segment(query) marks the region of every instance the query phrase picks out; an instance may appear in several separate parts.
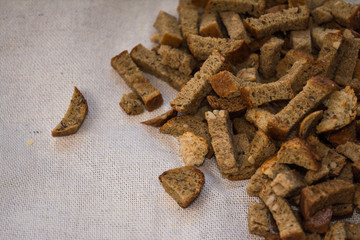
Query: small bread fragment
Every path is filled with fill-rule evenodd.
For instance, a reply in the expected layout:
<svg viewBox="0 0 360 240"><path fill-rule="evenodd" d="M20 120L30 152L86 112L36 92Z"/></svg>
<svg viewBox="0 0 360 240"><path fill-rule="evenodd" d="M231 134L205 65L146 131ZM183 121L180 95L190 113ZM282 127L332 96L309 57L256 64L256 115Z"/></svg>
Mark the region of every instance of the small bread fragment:
<svg viewBox="0 0 360 240"><path fill-rule="evenodd" d="M195 8L191 7L181 6L177 8L177 11L179 15L179 19L182 35L183 35L185 39L189 34L193 34L198 35L199 33L198 28L199 14L199 10Z"/></svg>
<svg viewBox="0 0 360 240"><path fill-rule="evenodd" d="M205 115L209 128L209 132L211 136L211 143L214 149L215 155L220 171L225 178L229 174L233 174L237 172L239 167L236 158L235 154L235 150L233 144L230 122L230 119L227 111L223 110L215 110L212 112L206 112Z"/></svg>
<svg viewBox="0 0 360 240"><path fill-rule="evenodd" d="M156 52L147 49L143 45L139 44L133 48L130 54L132 59L141 70L153 75L166 82L171 86L177 90L180 90L190 78L190 76L184 74L172 68L161 63L161 56L157 55Z"/></svg>
<svg viewBox="0 0 360 240"><path fill-rule="evenodd" d="M303 179L303 178L297 171L293 170L288 170L290 171L285 171L281 172L275 177L271 183L271 185L272 189L277 196L284 197L288 197L293 196L299 194L301 189L306 186L306 184Z"/></svg>
<svg viewBox="0 0 360 240"><path fill-rule="evenodd" d="M306 218L313 216L316 212L324 208L335 204L342 203L352 203L355 191L355 185L342 180L334 179L336 180L331 180L314 185L303 188L301 192L300 207L302 215Z"/></svg>
<svg viewBox="0 0 360 240"><path fill-rule="evenodd" d="M251 86L242 87L240 91L242 97L249 108L253 108L269 102L280 100L286 100L290 99L294 97L294 92L293 92L290 79L285 80L280 80L275 82L263 84L259 84Z"/></svg>
<svg viewBox="0 0 360 240"><path fill-rule="evenodd" d="M231 11L227 11L225 12L221 12L219 13L223 23L225 26L229 35L230 39L234 39L239 40L243 39L248 45L251 41L251 39L246 31L242 20L239 14L235 12Z"/></svg>
<svg viewBox="0 0 360 240"><path fill-rule="evenodd" d="M199 60L206 60L212 53L213 49L217 49L226 59L235 64L244 61L249 55L249 48L244 40L240 40L221 38L204 37L196 35L189 34L187 38L188 47L193 56Z"/></svg>
<svg viewBox="0 0 360 240"><path fill-rule="evenodd" d="M332 81L326 77L316 76L307 81L307 83L301 92L294 97L286 106L269 121L268 126L268 133L274 138L280 140L285 140L288 134L303 118L306 115L322 102L321 101L336 89L339 87ZM297 107L301 105L301 108Z"/></svg>
<svg viewBox="0 0 360 240"><path fill-rule="evenodd" d="M320 27L313 27L311 30L311 35L314 48L321 49L326 35L329 33L341 34L341 31L336 29L332 29Z"/></svg>
<svg viewBox="0 0 360 240"><path fill-rule="evenodd" d="M222 28L219 22L219 17L217 12L204 12L201 17L200 21L199 34L204 37L209 37L220 38L224 37L224 35L222 31Z"/></svg>
<svg viewBox="0 0 360 240"><path fill-rule="evenodd" d="M274 155L271 157L262 164L261 169L262 173L272 179L275 179L278 174L282 172L290 170L290 169L286 164L282 164L277 162L277 155Z"/></svg>
<svg viewBox="0 0 360 240"><path fill-rule="evenodd" d="M178 70L182 73L186 75L190 75L193 71L195 68L197 64L195 59L193 58L191 54L187 53L186 52L179 49L173 48L167 45L161 45L159 49L157 50L158 54L162 57L161 62L161 63L170 67Z"/></svg>
<svg viewBox="0 0 360 240"><path fill-rule="evenodd" d="M274 76L276 72L276 69L275 69L277 65L280 60L280 53L285 40L275 37L273 37L263 45L260 49L260 70L259 68L260 73L262 73L265 78L268 79Z"/></svg>
<svg viewBox="0 0 360 240"><path fill-rule="evenodd" d="M267 208L263 203L258 203L252 202L249 204L248 219L248 225L249 231L251 234L255 234L261 236L265 236L270 233L270 229L269 218L268 216L269 212Z"/></svg>
<svg viewBox="0 0 360 240"><path fill-rule="evenodd" d="M308 30L298 31L292 31L290 34L290 43L293 49L298 50L299 50L310 53L312 49L311 38L310 29L306 29Z"/></svg>
<svg viewBox="0 0 360 240"><path fill-rule="evenodd" d="M359 162L360 160L360 145L356 143L352 142L347 142L347 143L340 145L336 147L336 151L342 154L353 161L354 162Z"/></svg>
<svg viewBox="0 0 360 240"><path fill-rule="evenodd" d="M333 215L333 210L330 208L324 208L316 213L311 217L307 219L303 222L304 229L310 232L315 233L326 233L328 230L331 219Z"/></svg>
<svg viewBox="0 0 360 240"><path fill-rule="evenodd" d="M221 70L225 62L225 58L215 49L210 57L205 61L200 69L194 76L180 91L176 96L169 104L176 110L184 114L194 114L200 106L201 103L206 96L210 93L212 89L209 80L212 76Z"/></svg>
<svg viewBox="0 0 360 240"><path fill-rule="evenodd" d="M352 4L342 0L336 0L338 1L334 1L334 3L331 7L333 16L334 16L336 22L345 27L350 29L359 30L360 28L360 6L357 4Z"/></svg>
<svg viewBox="0 0 360 240"><path fill-rule="evenodd" d="M201 189L205 182L205 178L203 173L198 169L194 167L190 166L184 166L186 167L177 168L166 171L159 176L159 179L166 192L183 208L188 207L197 197L200 193Z"/></svg>
<svg viewBox="0 0 360 240"><path fill-rule="evenodd" d="M294 64L296 62L300 60L307 60L311 62L316 60L315 59L314 56L307 52L302 51L298 50L290 49L286 54L283 59L280 60L276 67L276 77L279 78L280 78L287 74Z"/></svg>
<svg viewBox="0 0 360 240"><path fill-rule="evenodd" d="M316 24L321 25L321 24L331 22L334 18L331 12L331 8L327 6L323 5L323 6L318 7L315 9L311 11L311 14L313 19Z"/></svg>
<svg viewBox="0 0 360 240"><path fill-rule="evenodd" d="M162 105L163 101L162 95L158 89L151 85L150 81L146 78L130 57L128 51L124 51L111 59L111 64L114 69L117 70L120 75L124 80L129 87L140 97L145 106L148 111L152 111L156 109Z"/></svg>
<svg viewBox="0 0 360 240"><path fill-rule="evenodd" d="M170 110L159 116L149 120L142 122L141 123L155 127L161 127L163 125L172 118L177 116L177 111L173 109Z"/></svg>
<svg viewBox="0 0 360 240"><path fill-rule="evenodd" d="M307 169L316 171L320 169L321 164L321 160L320 156L316 153L315 149L303 139L298 138L294 138L282 144L280 149L277 154L277 159L278 163L294 164L303 167Z"/></svg>
<svg viewBox="0 0 360 240"><path fill-rule="evenodd" d="M269 184L265 185L259 195L269 209L276 222L277 226L279 230L281 239L306 239L305 234L302 229L293 212L293 211L287 201L283 198L276 195L272 190Z"/></svg>
<svg viewBox="0 0 360 240"><path fill-rule="evenodd" d="M261 168L258 168L253 176L251 176L250 180L247 186L246 190L249 196L258 196L264 185L271 182L271 179L266 175L262 172Z"/></svg>
<svg viewBox="0 0 360 240"><path fill-rule="evenodd" d="M218 11L216 12L232 11L243 14L248 14L252 16L258 17L264 13L265 8L266 4L265 0L209 0L208 3L205 8L205 11Z"/></svg>
<svg viewBox="0 0 360 240"><path fill-rule="evenodd" d="M67 136L76 133L80 127L88 111L88 107L87 102L83 95L82 94L77 88L78 87L74 87L74 91L70 104L66 113L59 124L52 130L52 136L54 137Z"/></svg>
<svg viewBox="0 0 360 240"><path fill-rule="evenodd" d="M250 141L251 141L256 133L256 129L254 125L253 125L249 122L243 117L239 118L234 118L232 122L233 124L234 133L237 134L246 134L246 135Z"/></svg>
<svg viewBox="0 0 360 240"><path fill-rule="evenodd" d="M344 36L340 33L328 33L325 37L317 60L324 63L324 76L329 77L327 78L333 79L335 75L337 67L338 64L341 56L340 50L342 45L344 41Z"/></svg>
<svg viewBox="0 0 360 240"><path fill-rule="evenodd" d="M123 94L123 95L119 104L122 109L129 115L137 115L143 113L144 111L142 103L139 97L136 93L132 92L128 94Z"/></svg>
<svg viewBox="0 0 360 240"><path fill-rule="evenodd" d="M236 76L236 77L240 79L241 82L260 82L261 80L261 79L256 68L254 67L250 68L244 68L239 71Z"/></svg>
<svg viewBox="0 0 360 240"><path fill-rule="evenodd" d="M300 124L299 131L299 137L304 139L308 137L311 131L312 131L322 118L323 116L323 110L319 110L309 114L309 115L304 118Z"/></svg>
<svg viewBox="0 0 360 240"><path fill-rule="evenodd" d="M347 142L355 142L357 141L356 136L356 123L354 120L352 123L344 127L337 131L332 132L327 136L327 140L335 147L346 143Z"/></svg>
<svg viewBox="0 0 360 240"><path fill-rule="evenodd" d="M324 238L324 240L346 240L346 234L345 223L341 222L337 222L333 224L327 232Z"/></svg>
<svg viewBox="0 0 360 240"><path fill-rule="evenodd" d="M273 13L264 14L258 18L246 18L244 21L245 28L256 38L259 39L271 35L276 32L281 31L285 32L291 30L305 30L308 26L308 22L310 14L310 11L307 6L301 6L283 10L279 12Z"/></svg>
<svg viewBox="0 0 360 240"><path fill-rule="evenodd" d="M180 28L177 19L173 16L163 11L160 11L158 15L154 24L154 27L159 31L160 35L159 40L159 44L163 44L171 46L176 48L179 47L183 40L182 36L181 35Z"/></svg>
<svg viewBox="0 0 360 240"><path fill-rule="evenodd" d="M220 98L216 96L212 96L210 95L206 97L206 98L208 102L213 109L219 109L226 110L230 113L241 113L245 111L247 107L245 103L241 97L236 97L228 99L226 98Z"/></svg>
<svg viewBox="0 0 360 240"><path fill-rule="evenodd" d="M192 132L185 132L183 135L179 136L180 148L180 153L183 157L186 166L198 166L202 165L205 159L205 157L208 152L208 145L205 139L201 137L196 135Z"/></svg>
<svg viewBox="0 0 360 240"><path fill-rule="evenodd" d="M262 108L252 108L247 110L245 116L246 120L253 124L259 129L265 132L266 134L267 130L267 127L269 120L275 115L273 114L267 110Z"/></svg>
<svg viewBox="0 0 360 240"><path fill-rule="evenodd" d="M350 162L347 162L340 173L336 178L337 179L338 179L349 182L349 183L353 183L353 176L352 167Z"/></svg>

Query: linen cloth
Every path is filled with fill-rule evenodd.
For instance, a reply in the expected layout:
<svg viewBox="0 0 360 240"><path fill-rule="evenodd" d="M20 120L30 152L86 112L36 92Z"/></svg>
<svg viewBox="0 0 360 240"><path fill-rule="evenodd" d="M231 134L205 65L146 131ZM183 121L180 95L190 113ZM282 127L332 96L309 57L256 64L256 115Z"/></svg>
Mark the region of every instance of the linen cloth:
<svg viewBox="0 0 360 240"><path fill-rule="evenodd" d="M221 177L214 159L208 159L200 169L204 172L206 182L198 199L186 209L182 209L164 190L157 177L166 170L183 166L179 151L178 140L172 136L160 134L158 129L139 123L170 110L169 101L175 97L176 91L163 82L150 75L145 74L164 96L164 104L159 109L136 116L127 116L118 104L122 95L131 91L110 64L110 59L125 49L130 51L138 42L149 48L154 46L148 38L156 32L152 25L159 11L164 10L176 16L177 0L57 0L0 0L0 239L262 239L247 232L247 211L249 202L259 200L246 195L247 181L229 181ZM88 115L77 134L60 138L51 138L51 131L63 117L70 102L74 86L78 87L87 100L89 108ZM359 215L355 214L351 221L359 223Z"/></svg>

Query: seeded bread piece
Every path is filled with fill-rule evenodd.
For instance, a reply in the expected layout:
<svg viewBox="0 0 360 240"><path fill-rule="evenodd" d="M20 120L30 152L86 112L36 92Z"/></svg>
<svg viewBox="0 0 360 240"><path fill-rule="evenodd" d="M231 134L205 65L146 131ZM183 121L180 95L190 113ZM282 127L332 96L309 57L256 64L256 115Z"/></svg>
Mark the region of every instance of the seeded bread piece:
<svg viewBox="0 0 360 240"><path fill-rule="evenodd" d="M193 56L199 60L206 60L212 53L213 49L216 49L230 61L230 62L235 64L244 61L248 57L249 53L249 49L247 45L244 40L238 40L222 38L203 37L197 35L189 34L187 38L188 47Z"/></svg>
<svg viewBox="0 0 360 240"><path fill-rule="evenodd" d="M354 211L354 207L352 203L348 204L336 204L331 207L333 211L333 218L338 219L336 218L340 218L351 217L352 216Z"/></svg>
<svg viewBox="0 0 360 240"><path fill-rule="evenodd" d="M322 47L318 56L317 60L323 62L324 66L324 75L332 80L335 76L336 71L341 55L340 49L344 41L344 36L340 33L329 33L325 36Z"/></svg>
<svg viewBox="0 0 360 240"><path fill-rule="evenodd" d="M327 6L321 6L311 11L312 18L316 24L320 25L324 23L331 22L334 18L331 12L331 8Z"/></svg>
<svg viewBox="0 0 360 240"><path fill-rule="evenodd" d="M251 141L256 133L256 128L249 122L243 117L239 117L241 118L234 118L232 122L233 124L233 129L235 134L246 134L246 135L250 141Z"/></svg>
<svg viewBox="0 0 360 240"><path fill-rule="evenodd" d="M192 132L198 136L202 137L202 138L206 139L209 149L207 156L209 158L213 155L213 151L211 145L211 138L209 133L207 124L196 118L192 116L182 115L178 116L171 119L167 122L160 128L160 132L162 133L169 134L175 136L179 136L185 133L186 132Z"/></svg>
<svg viewBox="0 0 360 240"><path fill-rule="evenodd" d="M312 48L311 39L310 29L306 29L308 30L298 31L292 31L290 34L290 43L293 49L298 50L300 50L306 52L311 52Z"/></svg>
<svg viewBox="0 0 360 240"><path fill-rule="evenodd" d="M301 189L306 186L306 184L303 179L303 178L297 171L293 170L288 170L290 171L285 171L281 172L275 177L271 183L271 186L273 191L277 196L284 197L288 197L293 196L299 194Z"/></svg>
<svg viewBox="0 0 360 240"><path fill-rule="evenodd" d="M323 118L317 127L316 126L317 133L322 133L341 129L352 122L356 118L357 98L354 92L355 91L348 86L340 91L336 91L330 95L328 99L323 102L329 108L323 113Z"/></svg>
<svg viewBox="0 0 360 240"><path fill-rule="evenodd" d="M152 126L157 127L161 127L163 125L172 118L177 116L177 111L176 111L173 109L170 110L159 116L149 120L142 122L143 124Z"/></svg>
<svg viewBox="0 0 360 240"><path fill-rule="evenodd" d="M340 173L336 178L337 179L343 180L349 182L349 183L353 183L353 176L352 167L350 162L347 162Z"/></svg>
<svg viewBox="0 0 360 240"><path fill-rule="evenodd" d="M281 239L306 239L305 233L303 231L292 210L290 206L287 201L283 198L278 196L274 193L269 185L265 185L259 195L269 209L276 222L277 226L279 230Z"/></svg>
<svg viewBox="0 0 360 240"><path fill-rule="evenodd" d="M248 225L249 231L251 234L255 234L261 236L265 236L270 233L270 229L269 218L268 216L269 212L267 208L263 203L258 203L252 202L249 204L248 219Z"/></svg>
<svg viewBox="0 0 360 240"><path fill-rule="evenodd" d="M141 70L153 75L166 82L171 86L177 90L180 90L191 77L183 74L176 70L162 64L161 61L161 56L157 55L156 52L147 49L140 44L133 48L130 54L132 59Z"/></svg>
<svg viewBox="0 0 360 240"><path fill-rule="evenodd" d="M318 49L321 49L326 35L329 33L341 34L341 31L336 29L332 29L320 27L313 27L311 30L311 34L313 46Z"/></svg>
<svg viewBox="0 0 360 240"><path fill-rule="evenodd" d="M342 0L336 0L338 1L334 1L334 3L331 8L332 10L332 14L334 17L336 22L345 27L350 29L359 30L360 28L360 6L346 2Z"/></svg>
<svg viewBox="0 0 360 240"><path fill-rule="evenodd" d="M352 171L354 178L354 179L356 182L360 182L360 161L358 162L356 162L351 165L352 167Z"/></svg>
<svg viewBox="0 0 360 240"><path fill-rule="evenodd" d="M360 160L360 145L356 143L352 142L347 142L347 143L340 145L337 148L336 146L336 151L342 154L353 161L354 162L359 162Z"/></svg>
<svg viewBox="0 0 360 240"><path fill-rule="evenodd" d="M269 177L271 179L275 179L278 174L282 172L290 170L290 169L286 164L282 164L277 162L277 155L275 154L267 160L262 164L261 169L262 173Z"/></svg>
<svg viewBox="0 0 360 240"><path fill-rule="evenodd" d="M209 0L208 3L205 8L205 11L216 11L220 12L227 11L232 11L243 14L248 14L252 16L258 17L264 13L266 2L265 0Z"/></svg>
<svg viewBox="0 0 360 240"><path fill-rule="evenodd" d="M177 95L170 103L173 108L178 111L185 114L194 114L200 106L200 105L203 100L211 91L211 86L209 82L210 77L211 77L219 71L221 70L225 62L225 58L215 49L210 57L205 61L200 69L194 76L180 91Z"/></svg>
<svg viewBox="0 0 360 240"><path fill-rule="evenodd" d="M251 41L251 39L246 31L242 20L238 13L231 11L228 11L224 12L220 12L220 16L222 20L222 21L226 28L230 39L240 40L244 40L248 45Z"/></svg>
<svg viewBox="0 0 360 240"><path fill-rule="evenodd" d="M336 89L339 87L336 84L328 78L324 77L317 76L312 78L308 81L306 85L301 92L294 97L286 106L269 121L268 126L268 133L274 138L280 140L285 140L290 130L294 128L303 118L306 115L314 109L326 97Z"/></svg>
<svg viewBox="0 0 360 240"><path fill-rule="evenodd" d="M355 142L357 141L356 136L356 123L354 120L352 123L341 129L337 131L332 132L327 136L327 140L335 147L336 147L350 141L351 142Z"/></svg>
<svg viewBox="0 0 360 240"><path fill-rule="evenodd" d="M357 213L360 213L360 184L357 184L356 187L354 199L353 203L354 203L356 210Z"/></svg>
<svg viewBox="0 0 360 240"><path fill-rule="evenodd" d="M276 73L277 71L276 77L279 78L280 78L287 74L294 64L296 62L300 60L308 60L311 62L315 61L315 57L312 55L310 53L298 50L290 49L286 54L283 59L280 60L276 67Z"/></svg>
<svg viewBox="0 0 360 240"><path fill-rule="evenodd" d="M276 71L275 68L280 60L280 54L282 47L285 41L276 37L273 37L263 45L260 49L260 68L259 70L265 78L270 78L274 76Z"/></svg>
<svg viewBox="0 0 360 240"><path fill-rule="evenodd" d="M236 158L233 143L230 122L229 116L227 111L223 110L215 110L212 112L206 112L205 115L209 128L209 132L211 136L211 143L214 149L215 155L220 171L225 178L227 174L233 174L237 172L239 167Z"/></svg>
<svg viewBox="0 0 360 240"><path fill-rule="evenodd" d="M294 93L291 86L291 80L287 79L288 80L283 80L270 83L244 87L240 89L241 96L244 100L249 108L256 107L269 102L280 100L286 100L290 99L294 97Z"/></svg>
<svg viewBox="0 0 360 240"><path fill-rule="evenodd" d="M129 87L140 97L145 106L148 111L151 111L161 106L163 102L162 96L159 90L153 86L152 86L150 82L143 74L133 61L129 55L128 51L124 51L111 59L111 64L114 69L117 70L120 75L124 80Z"/></svg>
<svg viewBox="0 0 360 240"><path fill-rule="evenodd" d="M258 18L246 18L244 21L245 28L257 39L267 36L279 31L300 30L305 30L308 26L310 11L307 6L301 6L299 7L291 8L283 10L279 12L265 14Z"/></svg>
<svg viewBox="0 0 360 240"><path fill-rule="evenodd" d="M144 112L143 105L139 97L136 93L132 92L128 94L123 94L123 95L119 104L122 109L129 115L136 115L140 114Z"/></svg>
<svg viewBox="0 0 360 240"><path fill-rule="evenodd" d="M192 132L185 132L183 135L179 136L180 150L180 154L182 155L184 162L186 166L198 166L202 165L205 159L205 157L208 152L208 145L205 139L201 137L196 135Z"/></svg>
<svg viewBox="0 0 360 240"><path fill-rule="evenodd" d="M230 113L241 113L245 111L246 109L246 105L241 97L229 98L231 99L224 98L220 98L216 96L207 96L206 98L208 102L213 109L219 109L226 110Z"/></svg>
<svg viewBox="0 0 360 240"><path fill-rule="evenodd" d="M345 223L341 222L337 222L333 224L327 232L324 238L324 240L345 240L346 238L346 234Z"/></svg>
<svg viewBox="0 0 360 240"><path fill-rule="evenodd" d="M201 17L200 22L199 30L199 34L204 37L209 37L220 38L224 37L224 35L222 31L222 27L220 24L220 20L217 12L204 12Z"/></svg>
<svg viewBox="0 0 360 240"><path fill-rule="evenodd" d="M251 176L250 180L247 186L246 190L249 196L258 196L264 185L271 182L271 180L267 175L263 174L261 168L258 168L253 176Z"/></svg>
<svg viewBox="0 0 360 240"><path fill-rule="evenodd" d="M253 124L259 129L265 132L266 134L267 130L267 125L269 121L269 120L275 115L265 109L261 108L251 108L253 109L248 109L245 114L246 120Z"/></svg>
<svg viewBox="0 0 360 240"><path fill-rule="evenodd" d="M240 89L249 85L256 85L256 83L241 80L228 71L222 71L210 77L209 81L213 90L217 93L217 95L223 98L231 98L240 96Z"/></svg>
<svg viewBox="0 0 360 240"><path fill-rule="evenodd" d="M330 208L324 208L316 213L311 217L303 221L303 225L304 229L310 232L315 233L325 233L328 231L329 227L333 214L333 210Z"/></svg>
<svg viewBox="0 0 360 240"><path fill-rule="evenodd" d="M313 147L304 140L299 138L294 138L282 144L280 149L277 154L277 160L279 163L294 164L305 168L311 170L318 171L321 166L321 159Z"/></svg>
<svg viewBox="0 0 360 240"><path fill-rule="evenodd" d="M200 193L201 189L205 182L205 178L203 173L199 170L194 167L188 166L178 168L166 171L159 176L159 179L166 192L183 208L188 207L197 197Z"/></svg>
<svg viewBox="0 0 360 240"><path fill-rule="evenodd" d="M348 182L341 180L330 180L325 182L303 188L301 192L300 208L303 216L306 218L310 217L318 211L324 208L335 204L344 203L352 203L355 191L355 186Z"/></svg>
<svg viewBox="0 0 360 240"><path fill-rule="evenodd" d="M323 117L323 110L319 110L309 114L309 115L304 118L300 124L299 130L299 134L298 134L300 138L307 138L311 132L311 131L315 129L315 127ZM315 132L314 130L313 132Z"/></svg>
<svg viewBox="0 0 360 240"><path fill-rule="evenodd" d="M191 54L186 53L186 52L179 49L173 48L169 46L165 45L161 45L157 52L162 57L161 62L161 63L170 67L178 70L182 73L186 75L190 75L193 71L197 65L197 61L193 58Z"/></svg>
<svg viewBox="0 0 360 240"><path fill-rule="evenodd" d="M329 175L332 177L337 176L340 174L346 163L346 158L343 156L337 153L332 149L328 147L324 144L320 142L318 138L313 136L308 136L307 141L315 150L321 158L321 168L317 171L313 171L311 170L307 172L304 178L308 184L312 184L315 182L320 180Z"/></svg>
<svg viewBox="0 0 360 240"><path fill-rule="evenodd" d="M67 136L76 133L80 127L88 111L88 107L86 99L84 97L80 91L75 87L74 86L74 90L70 104L66 113L59 124L53 129L51 133L53 137Z"/></svg>
<svg viewBox="0 0 360 240"><path fill-rule="evenodd" d="M160 35L159 44L162 44L169 45L176 48L179 47L183 40L182 36L181 35L180 28L177 19L173 16L163 11L160 11L158 15L154 24L154 27L159 31Z"/></svg>
<svg viewBox="0 0 360 240"><path fill-rule="evenodd" d="M355 38L351 31L347 29L343 32L344 40L344 42L341 47L340 50L341 59L337 68L334 81L340 85L342 86L351 85L353 74L356 66L356 62L358 58L358 55L360 47L360 40L359 38Z"/></svg>
<svg viewBox="0 0 360 240"><path fill-rule="evenodd" d="M199 17L199 13L198 9L191 7L181 6L183 7L178 7L177 11L179 15L179 20L182 33L185 39L189 34L193 34L198 35L199 33L198 27Z"/></svg>

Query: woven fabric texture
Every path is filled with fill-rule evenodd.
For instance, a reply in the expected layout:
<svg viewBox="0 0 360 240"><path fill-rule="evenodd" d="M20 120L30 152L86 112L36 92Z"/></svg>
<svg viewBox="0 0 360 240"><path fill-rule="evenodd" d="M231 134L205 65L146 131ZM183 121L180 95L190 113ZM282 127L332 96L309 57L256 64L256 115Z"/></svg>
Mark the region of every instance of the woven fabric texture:
<svg viewBox="0 0 360 240"><path fill-rule="evenodd" d="M171 136L160 134L158 129L140 124L140 122L156 116L170 109L169 101L175 97L176 91L163 82L150 75L146 75L163 94L164 104L159 109L136 116L128 116L119 107L121 95L130 91L121 78L110 66L110 59L124 50L130 50L139 43L149 48L154 47L149 38L155 31L152 25L159 11L164 10L176 16L177 0L61 0L57 1L39 0L0 0L0 209L0 239L247 239L261 239L249 234L247 228L247 211L249 202L259 200L246 195L247 181L232 182L221 177L214 158L206 161L200 169L205 173L206 182L198 199L186 209L180 208L164 190L157 177L166 170L183 166L177 139ZM77 134L60 138L51 138L51 131L63 117L70 102L74 86L78 87L88 101L89 113ZM359 214L350 220L359 223Z"/></svg>

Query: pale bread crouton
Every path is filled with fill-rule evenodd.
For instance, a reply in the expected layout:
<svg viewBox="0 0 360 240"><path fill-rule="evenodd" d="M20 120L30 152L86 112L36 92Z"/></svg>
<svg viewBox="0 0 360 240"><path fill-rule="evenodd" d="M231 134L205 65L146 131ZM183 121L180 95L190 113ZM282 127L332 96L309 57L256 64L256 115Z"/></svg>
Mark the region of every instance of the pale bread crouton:
<svg viewBox="0 0 360 240"><path fill-rule="evenodd" d="M354 175L353 177L352 166L350 162L347 162L343 168L340 173L336 178L337 179L338 179L349 182L349 183L353 183Z"/></svg>
<svg viewBox="0 0 360 240"><path fill-rule="evenodd" d="M290 169L286 164L278 163L277 160L277 155L274 155L271 157L262 164L261 169L262 173L269 177L269 178L273 179L281 172L290 170Z"/></svg>
<svg viewBox="0 0 360 240"><path fill-rule="evenodd" d="M347 142L355 142L357 141L356 134L356 121L353 121L352 123L337 131L332 132L327 136L327 140L335 147L346 143Z"/></svg>
<svg viewBox="0 0 360 240"><path fill-rule="evenodd" d="M166 171L159 176L159 179L166 192L183 208L188 207L198 196L205 182L205 178L203 173L199 170L194 167L188 166L179 168L173 169Z"/></svg>
<svg viewBox="0 0 360 240"><path fill-rule="evenodd" d="M205 139L201 137L196 135L192 132L185 132L183 135L179 136L180 150L180 154L182 155L184 162L186 166L198 166L202 165L205 159L205 157L208 152L208 145Z"/></svg>

